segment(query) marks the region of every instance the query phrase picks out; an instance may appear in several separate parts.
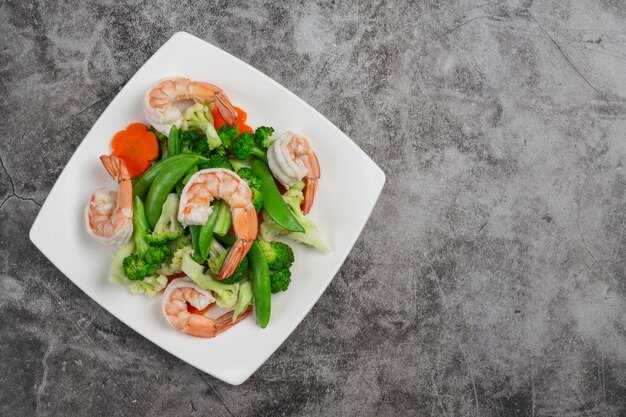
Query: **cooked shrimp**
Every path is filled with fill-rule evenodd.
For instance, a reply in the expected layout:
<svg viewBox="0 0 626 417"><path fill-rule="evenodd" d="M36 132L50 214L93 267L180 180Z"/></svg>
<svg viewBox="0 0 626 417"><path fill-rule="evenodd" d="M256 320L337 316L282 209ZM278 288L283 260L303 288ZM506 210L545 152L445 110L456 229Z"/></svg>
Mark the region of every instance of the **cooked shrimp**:
<svg viewBox="0 0 626 417"><path fill-rule="evenodd" d="M189 179L182 192L179 206L178 219L185 227L189 225L200 225L206 222L212 211L211 203L214 198L219 198L230 205L234 230L237 240L230 250L222 265L218 279L223 279L231 276L241 261L246 255L252 243L256 239L258 231L258 221L256 211L252 203L252 195L249 187L237 174L229 170L219 168L200 170Z"/></svg>
<svg viewBox="0 0 626 417"><path fill-rule="evenodd" d="M303 213L307 214L311 209L317 189L318 181L320 177L320 167L316 156L309 144L306 138L297 135L291 132L286 132L269 147L267 154L269 167L273 175L285 186L289 188L300 181L304 178L305 182L304 198L302 206Z"/></svg>
<svg viewBox="0 0 626 417"><path fill-rule="evenodd" d="M103 188L97 189L90 198L85 211L85 218L87 230L92 237L104 245L114 245L119 246L125 244L131 237L133 230L132 218L133 214L133 196L131 179L127 169L122 159L116 156L108 156L104 155L100 157L104 166L113 179L119 184L119 192L110 191Z"/></svg>
<svg viewBox="0 0 626 417"><path fill-rule="evenodd" d="M165 291L162 304L163 312L171 326L192 336L206 338L211 338L233 326L248 316L252 310L251 306L233 321L233 311L227 313L215 319L210 318L201 313L215 301L211 293L199 288L190 278L187 277L183 278L174 279L168 286ZM189 312L189 305L200 311L196 313Z"/></svg>
<svg viewBox="0 0 626 417"><path fill-rule="evenodd" d="M223 91L217 86L204 82L195 81L182 77L178 77L158 81L147 93L144 100L144 113L147 120L156 130L167 136L173 124L180 128L183 120L182 112L173 103L182 100L192 100L196 102L211 103L216 105L225 122L232 127L237 117L237 113Z"/></svg>

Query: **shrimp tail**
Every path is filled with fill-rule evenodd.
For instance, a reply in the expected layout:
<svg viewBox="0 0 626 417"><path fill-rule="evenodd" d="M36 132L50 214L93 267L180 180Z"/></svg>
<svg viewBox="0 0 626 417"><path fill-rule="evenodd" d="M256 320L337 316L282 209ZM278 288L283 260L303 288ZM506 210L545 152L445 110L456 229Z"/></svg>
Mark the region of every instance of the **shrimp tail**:
<svg viewBox="0 0 626 417"><path fill-rule="evenodd" d="M216 335L227 330L233 326L246 318L253 310L253 306L249 305L244 312L239 315L235 320L233 320L234 310L226 313L216 319L215 320L215 333Z"/></svg>
<svg viewBox="0 0 626 417"><path fill-rule="evenodd" d="M318 184L318 178L306 178L305 183L304 196L302 204L302 211L304 215L308 214L313 204Z"/></svg>
<svg viewBox="0 0 626 417"><path fill-rule="evenodd" d="M235 123L238 116L237 112L234 108L232 104L226 96L226 95L221 92L216 94L215 104L217 107L220 114L229 127L233 127Z"/></svg>
<svg viewBox="0 0 626 417"><path fill-rule="evenodd" d="M130 179L130 175L126 166L123 160L117 156L111 155L101 155L100 159L104 166L107 171L114 180L119 183L123 180L127 180Z"/></svg>
<svg viewBox="0 0 626 417"><path fill-rule="evenodd" d="M251 240L246 240L239 239L235 243L230 250L223 263L219 274L217 279L220 280L230 277L234 272L240 263L247 254L251 246L252 242Z"/></svg>

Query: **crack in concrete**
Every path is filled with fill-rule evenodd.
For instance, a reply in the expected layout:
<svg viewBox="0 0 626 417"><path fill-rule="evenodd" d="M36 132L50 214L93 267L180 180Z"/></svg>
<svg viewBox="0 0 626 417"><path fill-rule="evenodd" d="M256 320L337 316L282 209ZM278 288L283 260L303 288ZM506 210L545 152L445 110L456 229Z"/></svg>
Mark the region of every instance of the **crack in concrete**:
<svg viewBox="0 0 626 417"><path fill-rule="evenodd" d="M11 187L11 194L6 197L0 204L0 210L7 201L13 197L23 201L29 201L40 207L43 205L31 197L26 197L22 196L17 193L14 181L4 164L2 157L0 155L0 165L6 174L9 180Z"/></svg>
<svg viewBox="0 0 626 417"><path fill-rule="evenodd" d="M528 13L533 20L537 25L549 38L556 47L560 53L574 70L584 81L587 85L591 88L605 101L605 97L581 72L571 60L561 47L552 36L537 20L532 13L528 9Z"/></svg>
<svg viewBox="0 0 626 417"><path fill-rule="evenodd" d="M206 380L204 376L200 370L196 369L195 370L196 372L209 390L210 392L214 394L217 398L219 402L225 409L231 417L235 417L231 410L228 407L221 397Z"/></svg>
<svg viewBox="0 0 626 417"><path fill-rule="evenodd" d="M43 357L42 361L43 369L42 381L37 389L36 402L36 415L39 416L40 414L40 410L41 398L43 394L47 384L48 368L47 361L50 354L54 348L57 342L57 338L53 338L50 342L48 347Z"/></svg>
<svg viewBox="0 0 626 417"><path fill-rule="evenodd" d="M454 32L460 28L474 21L487 18L487 19L491 18L491 19L495 18L495 16L489 15L484 15L482 16L478 16L467 20L459 24L448 31L447 34L450 34Z"/></svg>

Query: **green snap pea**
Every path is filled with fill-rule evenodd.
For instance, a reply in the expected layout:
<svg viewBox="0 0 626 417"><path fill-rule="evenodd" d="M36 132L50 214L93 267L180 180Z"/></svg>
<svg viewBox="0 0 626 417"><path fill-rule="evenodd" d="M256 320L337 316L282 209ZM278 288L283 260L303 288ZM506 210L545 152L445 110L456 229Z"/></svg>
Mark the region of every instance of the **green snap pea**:
<svg viewBox="0 0 626 417"><path fill-rule="evenodd" d="M198 256L203 263L207 257L209 252L209 248L211 241L213 237L213 233L218 217L218 211L222 201L214 201L212 207L213 205L213 210L206 223L200 227L198 239Z"/></svg>
<svg viewBox="0 0 626 417"><path fill-rule="evenodd" d="M159 218L162 210L162 206L167 196L175 187L178 182L182 179L189 169L198 162L193 159L184 159L169 166L167 170L163 170L157 175L149 189L146 201L146 216L151 229L153 229Z"/></svg>
<svg viewBox="0 0 626 417"><path fill-rule="evenodd" d="M269 322L271 311L271 285L269 269L267 262L259 243L255 240L252 244L247 256L250 262L254 298L256 322L261 328L265 328Z"/></svg>
<svg viewBox="0 0 626 417"><path fill-rule="evenodd" d="M168 156L172 156L180 154L179 130L176 125L172 125L168 138Z"/></svg>
<svg viewBox="0 0 626 417"><path fill-rule="evenodd" d="M236 236L232 233L227 233L222 236L217 236L217 239L224 244L228 246L233 246L236 241Z"/></svg>
<svg viewBox="0 0 626 417"><path fill-rule="evenodd" d="M176 184L175 189L177 194L181 194L183 189L185 185L190 179L194 174L198 172L198 168L197 166L193 166L185 175L181 181Z"/></svg>
<svg viewBox="0 0 626 417"><path fill-rule="evenodd" d="M263 195L263 207L273 220L285 229L291 232L304 232L305 230L291 211L277 188L272 175L267 164L258 158L254 158L252 165L252 171L261 178L261 185L260 190Z"/></svg>
<svg viewBox="0 0 626 417"><path fill-rule="evenodd" d="M198 158L207 159L197 155L191 154L182 154L166 159L157 163L144 172L141 176L135 179L133 186L133 191L134 195L144 198L157 175L163 170L167 170L170 166L178 161L185 159L192 159L197 160Z"/></svg>

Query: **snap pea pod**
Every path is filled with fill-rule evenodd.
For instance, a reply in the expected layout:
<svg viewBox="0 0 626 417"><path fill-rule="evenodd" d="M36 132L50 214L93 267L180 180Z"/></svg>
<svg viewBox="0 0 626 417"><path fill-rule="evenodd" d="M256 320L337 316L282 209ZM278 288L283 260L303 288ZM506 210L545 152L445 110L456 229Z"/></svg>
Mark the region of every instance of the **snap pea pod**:
<svg viewBox="0 0 626 417"><path fill-rule="evenodd" d="M254 158L252 165L252 171L261 178L261 185L260 190L263 195L263 207L273 220L285 229L291 232L304 232L305 230L291 211L278 190L267 164L258 158Z"/></svg>
<svg viewBox="0 0 626 417"><path fill-rule="evenodd" d="M183 189L185 185L194 174L198 172L198 168L197 166L193 166L185 175L181 181L176 184L175 189L177 194L181 194Z"/></svg>
<svg viewBox="0 0 626 417"><path fill-rule="evenodd" d="M163 170L157 175L149 189L146 201L146 216L151 229L153 229L159 218L162 210L162 206L169 193L170 193L191 167L198 162L193 159L184 159L169 166L167 170Z"/></svg>
<svg viewBox="0 0 626 417"><path fill-rule="evenodd" d="M159 173L178 161L185 159L192 159L200 161L200 157L204 163L209 160L198 155L190 154L181 154L161 161L152 166L139 177L135 179L133 186L133 191L134 195L144 198L154 180Z"/></svg>
<svg viewBox="0 0 626 417"><path fill-rule="evenodd" d="M252 244L247 256L250 260L252 281L253 286L256 322L261 328L265 328L269 322L271 311L271 285L269 269L267 262L259 243L255 240Z"/></svg>
<svg viewBox="0 0 626 417"><path fill-rule="evenodd" d="M213 239L213 230L217 221L218 214L219 208L222 203L221 201L214 201L213 204L213 211L207 220L206 223L200 226L200 232L198 238L198 255L199 259L203 262L209 255L209 246L211 243L211 239Z"/></svg>
<svg viewBox="0 0 626 417"><path fill-rule="evenodd" d="M168 148L168 156L172 156L180 154L180 148L179 131L176 125L172 125L168 138L167 146Z"/></svg>
<svg viewBox="0 0 626 417"><path fill-rule="evenodd" d="M222 236L218 236L217 239L224 244L228 246L233 246L236 241L236 236L232 233L227 233Z"/></svg>

